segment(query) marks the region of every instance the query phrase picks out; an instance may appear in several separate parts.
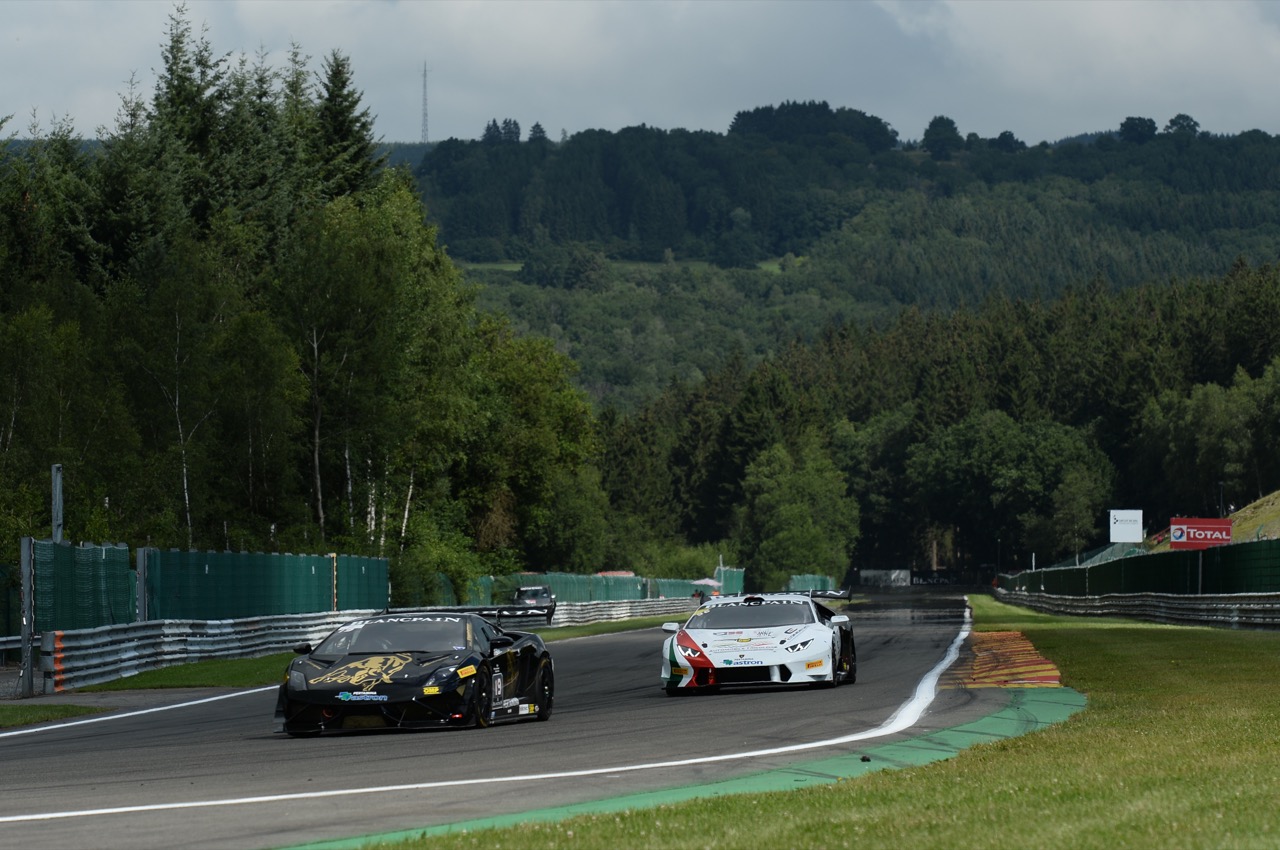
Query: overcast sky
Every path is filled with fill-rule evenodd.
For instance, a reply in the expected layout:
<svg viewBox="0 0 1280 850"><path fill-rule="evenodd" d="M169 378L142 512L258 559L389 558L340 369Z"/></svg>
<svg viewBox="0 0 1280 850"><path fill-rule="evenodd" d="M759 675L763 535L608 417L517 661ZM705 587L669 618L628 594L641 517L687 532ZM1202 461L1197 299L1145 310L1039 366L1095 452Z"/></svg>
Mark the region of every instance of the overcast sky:
<svg viewBox="0 0 1280 850"><path fill-rule="evenodd" d="M1189 114L1210 132L1232 134L1255 128L1280 135L1280 2L1273 0L725 0L187 0L188 19L218 54L267 54L269 65L283 70L289 44L298 44L314 71L335 48L347 56L380 140L413 142L422 140L423 70L428 67L428 139L478 138L489 120L516 119L525 134L539 122L552 140L587 129L617 130L631 125L726 132L736 112L789 101L822 101L880 116L905 139L919 139L933 116L946 115L964 133L992 137L1007 129L1029 144L1118 127L1127 116L1152 118L1161 129L1177 113ZM5 0L0 6L0 115L14 116L0 135L26 137L33 118L46 131L55 118L68 118L85 137L112 126L131 75L149 100L168 23L178 4L164 0Z"/></svg>

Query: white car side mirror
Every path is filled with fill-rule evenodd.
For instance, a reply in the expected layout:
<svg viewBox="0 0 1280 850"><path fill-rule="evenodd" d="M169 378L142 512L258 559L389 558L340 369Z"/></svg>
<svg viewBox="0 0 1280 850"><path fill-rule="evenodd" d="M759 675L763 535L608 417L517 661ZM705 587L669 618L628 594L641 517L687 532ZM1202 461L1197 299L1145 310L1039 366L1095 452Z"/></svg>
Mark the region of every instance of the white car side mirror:
<svg viewBox="0 0 1280 850"><path fill-rule="evenodd" d="M849 618L847 615L839 614L833 616L830 622L834 625L845 623L849 622Z"/></svg>
<svg viewBox="0 0 1280 850"><path fill-rule="evenodd" d="M665 632L675 633L681 629L681 624L677 622L667 622L662 625L662 630Z"/></svg>

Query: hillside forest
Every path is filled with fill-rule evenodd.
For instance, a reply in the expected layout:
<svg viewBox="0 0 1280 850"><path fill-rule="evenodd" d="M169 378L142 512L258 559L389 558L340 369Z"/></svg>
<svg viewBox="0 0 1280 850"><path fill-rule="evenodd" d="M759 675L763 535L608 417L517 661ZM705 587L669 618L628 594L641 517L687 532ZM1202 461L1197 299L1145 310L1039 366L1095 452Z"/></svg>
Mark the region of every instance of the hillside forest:
<svg viewBox="0 0 1280 850"><path fill-rule="evenodd" d="M880 119L809 102L742 111L726 134L640 129L582 132L556 142L495 120L479 141L443 141L406 167L375 138L348 59L334 50L315 69L297 47L283 69L218 54L178 8L169 19L154 93L124 92L115 126L87 144L68 121L18 137L5 118L0 174L0 547L16 553L18 536L48 536L50 465L62 464L69 539L182 548L373 554L392 558L394 602L413 603L429 572L454 579L519 571L629 569L648 576L702 577L723 561L746 568L748 587L774 589L791 573L849 574L870 567L936 569L973 578L1070 557L1105 541L1107 508L1141 508L1153 527L1178 514L1215 515L1280 486L1279 141L1258 130L1228 138L1202 132L1191 118L1123 120L1119 129L1029 148L1008 132L984 141L935 118L919 142L904 142Z"/></svg>

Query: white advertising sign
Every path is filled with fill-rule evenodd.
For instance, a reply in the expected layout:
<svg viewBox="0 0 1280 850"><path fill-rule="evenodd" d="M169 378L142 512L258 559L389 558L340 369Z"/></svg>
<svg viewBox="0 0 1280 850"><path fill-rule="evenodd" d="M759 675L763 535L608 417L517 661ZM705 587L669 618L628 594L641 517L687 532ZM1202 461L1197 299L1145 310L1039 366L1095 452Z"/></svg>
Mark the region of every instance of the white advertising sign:
<svg viewBox="0 0 1280 850"><path fill-rule="evenodd" d="M1142 510L1111 510L1110 515L1110 539L1111 543L1124 542L1143 542Z"/></svg>

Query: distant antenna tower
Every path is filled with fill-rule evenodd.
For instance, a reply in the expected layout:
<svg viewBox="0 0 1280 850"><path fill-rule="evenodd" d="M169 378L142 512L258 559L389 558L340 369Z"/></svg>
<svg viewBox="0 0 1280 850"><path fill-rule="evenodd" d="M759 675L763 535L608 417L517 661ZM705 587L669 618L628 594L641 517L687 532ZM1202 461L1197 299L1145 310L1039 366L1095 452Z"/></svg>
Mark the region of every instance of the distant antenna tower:
<svg viewBox="0 0 1280 850"><path fill-rule="evenodd" d="M429 142L428 123L428 75L429 71L424 61L423 75L422 106L421 140L424 145Z"/></svg>

